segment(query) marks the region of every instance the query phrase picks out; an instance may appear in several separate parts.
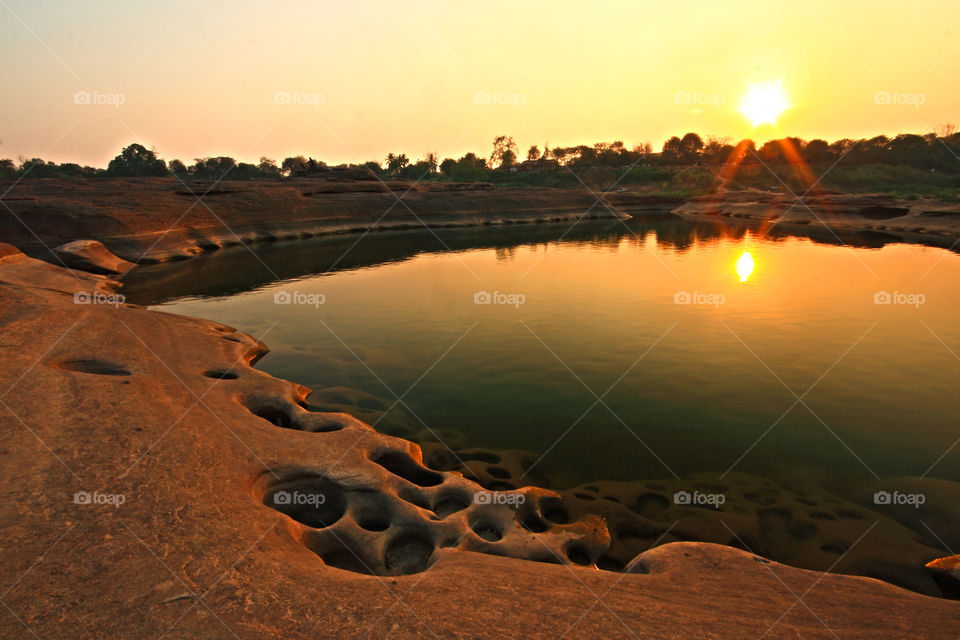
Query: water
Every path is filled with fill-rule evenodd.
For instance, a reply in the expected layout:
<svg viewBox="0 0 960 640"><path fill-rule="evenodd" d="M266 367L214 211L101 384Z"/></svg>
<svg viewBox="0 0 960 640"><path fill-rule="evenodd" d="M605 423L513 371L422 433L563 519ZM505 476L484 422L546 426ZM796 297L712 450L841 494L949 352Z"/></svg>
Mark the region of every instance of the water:
<svg viewBox="0 0 960 640"><path fill-rule="evenodd" d="M960 408L956 401L960 326L954 321L960 286L960 256L916 245L890 245L877 249L820 244L805 238L761 239L750 228L724 232L667 219L653 222L602 223L441 232L341 237L252 247L236 248L196 260L135 271L127 290L131 298L173 312L220 320L264 340L273 349L260 368L314 388L352 387L399 406L377 425L387 430L454 432L451 447L467 444L498 449L525 449L544 456L534 467L559 487L599 479L625 480L735 469L759 474L786 467L874 476L922 475L958 480L960 446L946 453L960 434ZM875 305L876 293L917 294L916 304ZM474 304L476 292L513 296L523 304ZM745 250L755 262L754 273L742 282L735 265ZM292 304L275 304L276 295L289 294ZM676 304L683 291L694 304Z"/></svg>
<svg viewBox="0 0 960 640"><path fill-rule="evenodd" d="M875 235L838 244L831 234L771 237L748 225L720 227L656 215L636 220L511 227L353 235L234 248L189 261L138 269L128 276L128 299L166 311L219 320L261 339L273 349L258 367L317 390L309 399L315 409L349 410L379 430L461 454L474 446L510 454L521 465L506 478L479 478L489 488L542 484L593 500L583 485L597 485L610 499L583 503L612 521L614 504L625 504L645 525L615 537L621 564L649 545L680 538L739 545L797 566L873 575L928 593L935 592L921 565L960 543L954 510L960 471L960 406L957 402L960 336L956 313L960 290L960 256L942 249L884 243ZM676 511L671 493L699 488L727 492L726 511ZM924 510L908 505L892 511L871 501L876 488L925 492ZM753 273L737 273L745 251L753 258ZM500 304L476 304L481 292L496 293Z"/></svg>

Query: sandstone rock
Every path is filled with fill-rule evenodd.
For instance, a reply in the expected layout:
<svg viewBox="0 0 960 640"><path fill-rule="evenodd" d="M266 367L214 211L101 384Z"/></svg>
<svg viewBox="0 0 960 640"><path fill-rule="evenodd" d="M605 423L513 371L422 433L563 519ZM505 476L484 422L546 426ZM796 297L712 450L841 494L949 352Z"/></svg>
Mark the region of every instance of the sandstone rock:
<svg viewBox="0 0 960 640"><path fill-rule="evenodd" d="M125 272L136 265L113 255L101 242L94 240L76 240L62 245L54 249L53 253L68 267L98 274L120 274Z"/></svg>
<svg viewBox="0 0 960 640"><path fill-rule="evenodd" d="M70 300L77 273L14 254L0 259L0 388L5 390L0 418L0 513L5 543L0 550L0 583L8 585L3 601L9 635L82 638L124 637L351 638L825 638L956 638L960 633L960 611L954 602L922 596L876 580L799 570L739 550L702 543L671 543L641 554L628 574L597 571L594 565L610 544L609 525L596 517L578 517L560 494L532 487L500 492L498 500L462 474L429 469L415 444L377 432L348 414L304 410L308 388L267 375L253 366L268 350L260 342L221 324L128 306L76 305Z"/></svg>
<svg viewBox="0 0 960 640"><path fill-rule="evenodd" d="M955 555L937 559L928 563L926 567L940 586L943 593L949 597L956 598L960 598L960 555Z"/></svg>

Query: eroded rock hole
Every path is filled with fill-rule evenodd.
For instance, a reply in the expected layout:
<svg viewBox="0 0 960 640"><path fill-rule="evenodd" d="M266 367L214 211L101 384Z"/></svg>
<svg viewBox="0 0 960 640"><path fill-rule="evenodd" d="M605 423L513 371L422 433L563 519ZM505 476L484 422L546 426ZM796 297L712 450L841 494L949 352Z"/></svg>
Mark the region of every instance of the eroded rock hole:
<svg viewBox="0 0 960 640"><path fill-rule="evenodd" d="M267 406L251 409L252 413L276 426L284 428L296 428L293 420L288 411L276 407Z"/></svg>
<svg viewBox="0 0 960 640"><path fill-rule="evenodd" d="M537 533L542 533L548 530L549 526L534 512L531 511L523 516L520 521L521 525L530 532Z"/></svg>
<svg viewBox="0 0 960 640"><path fill-rule="evenodd" d="M443 476L420 465L406 453L394 451L389 451L372 458L371 461L381 466L391 473L419 486L424 487L435 486L443 482Z"/></svg>
<svg viewBox="0 0 960 640"><path fill-rule="evenodd" d="M472 500L465 494L459 493L449 493L440 495L435 504L433 510L440 518L445 518L448 516L463 510L470 506Z"/></svg>
<svg viewBox="0 0 960 640"><path fill-rule="evenodd" d="M561 500L557 499L546 499L540 503L540 512L543 518L548 521L557 524L567 524L570 520L569 515Z"/></svg>
<svg viewBox="0 0 960 640"><path fill-rule="evenodd" d="M503 534L500 528L495 524L486 520L481 520L471 524L471 527L476 535L482 539L491 542L497 542L503 538Z"/></svg>
<svg viewBox="0 0 960 640"><path fill-rule="evenodd" d="M366 530L376 532L384 531L391 526L391 513L386 500L378 494L363 495L359 494L352 494L352 500L351 513L357 525Z"/></svg>
<svg viewBox="0 0 960 640"><path fill-rule="evenodd" d="M238 379L239 375L235 372L231 370L221 369L215 369L213 370L209 370L203 373L204 376L209 378L231 380Z"/></svg>
<svg viewBox="0 0 960 640"><path fill-rule="evenodd" d="M98 375L117 376L131 376L131 371L122 365L117 364L103 360L95 359L73 359L52 363L52 367L78 372Z"/></svg>
<svg viewBox="0 0 960 640"><path fill-rule="evenodd" d="M384 564L388 575L405 575L422 572L426 569L434 549L434 545L426 533L419 531L410 531L398 535L389 542L385 551Z"/></svg>
<svg viewBox="0 0 960 640"><path fill-rule="evenodd" d="M277 484L270 488L264 496L263 503L276 510L307 526L320 529L336 523L345 514L346 502L344 491L333 483L322 478L309 476Z"/></svg>
<svg viewBox="0 0 960 640"><path fill-rule="evenodd" d="M592 558L586 548L582 544L574 542L567 545L564 550L569 560L574 563L583 566L587 566L593 564Z"/></svg>

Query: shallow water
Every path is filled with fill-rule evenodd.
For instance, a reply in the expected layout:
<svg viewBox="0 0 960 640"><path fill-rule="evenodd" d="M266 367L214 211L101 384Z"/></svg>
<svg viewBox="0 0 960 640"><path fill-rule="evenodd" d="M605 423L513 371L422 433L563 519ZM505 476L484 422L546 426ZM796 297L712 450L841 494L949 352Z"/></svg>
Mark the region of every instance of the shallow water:
<svg viewBox="0 0 960 640"><path fill-rule="evenodd" d="M128 279L129 299L169 311L222 321L265 341L273 349L259 367L314 388L349 387L376 397L359 399L348 391L310 398L317 406L355 403L367 411L397 404L388 415L362 414L380 429L414 438L439 438L455 449L472 446L533 451L528 477L514 480L565 487L599 479L628 480L738 471L762 475L795 471L809 477L843 477L845 483L906 475L959 480L960 407L956 400L960 327L955 318L960 288L960 257L944 250L908 245L862 248L825 244L798 237L760 238L756 229L720 230L665 217L638 221L532 226L348 236L233 248L191 261L136 270ZM753 256L754 272L742 279L736 267L745 250ZM497 293L502 304L475 304L477 292ZM895 303L875 304L875 295L887 291ZM688 292L693 304L676 303Z"/></svg>

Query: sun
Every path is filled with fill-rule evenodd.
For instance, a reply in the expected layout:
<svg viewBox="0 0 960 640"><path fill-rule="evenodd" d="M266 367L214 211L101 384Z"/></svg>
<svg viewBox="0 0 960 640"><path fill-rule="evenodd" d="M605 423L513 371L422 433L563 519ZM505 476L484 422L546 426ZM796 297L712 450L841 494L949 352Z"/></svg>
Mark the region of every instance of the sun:
<svg viewBox="0 0 960 640"><path fill-rule="evenodd" d="M748 118L754 127L763 124L774 125L782 112L791 106L781 80L777 80L769 82L756 84L751 82L747 91L739 104L738 111Z"/></svg>

